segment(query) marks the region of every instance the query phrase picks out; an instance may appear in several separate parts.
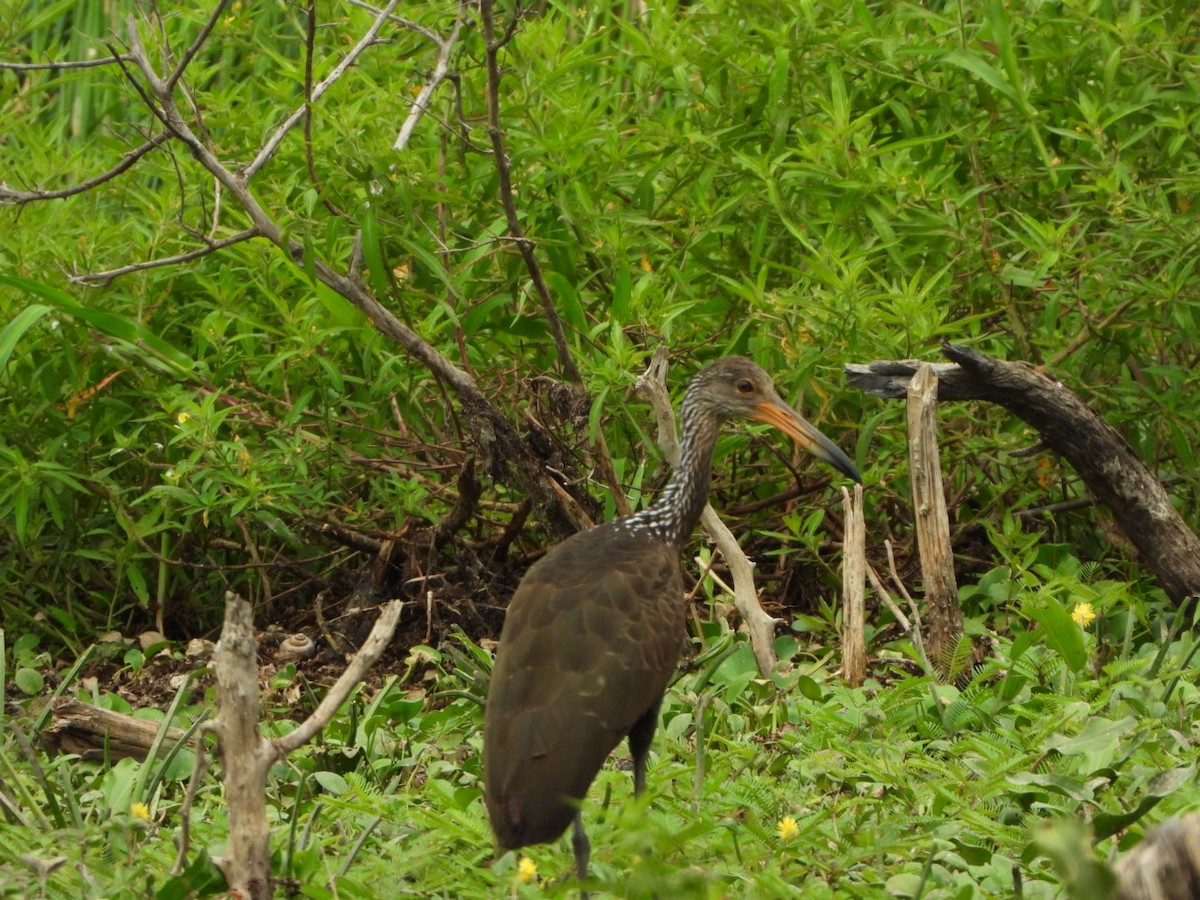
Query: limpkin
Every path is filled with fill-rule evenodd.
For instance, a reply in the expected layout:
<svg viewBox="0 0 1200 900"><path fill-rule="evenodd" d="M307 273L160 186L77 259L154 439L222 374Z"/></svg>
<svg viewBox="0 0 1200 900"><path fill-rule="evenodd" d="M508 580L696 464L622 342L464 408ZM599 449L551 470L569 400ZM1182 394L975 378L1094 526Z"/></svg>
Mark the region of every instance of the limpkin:
<svg viewBox="0 0 1200 900"><path fill-rule="evenodd" d="M573 822L572 842L578 876L586 880L590 850L579 805L610 751L627 735L632 758L635 795L644 789L647 757L665 688L676 664L685 630L684 588L679 559L698 522L708 494L713 450L721 422L739 417L768 423L788 434L805 449L855 480L862 480L852 461L830 440L780 399L767 373L748 359L732 356L711 363L689 382L682 405L681 460L659 498L645 509L576 534L557 545L527 571L511 600L502 630L486 703L484 740L485 800L498 845L507 850L556 839Z"/></svg>

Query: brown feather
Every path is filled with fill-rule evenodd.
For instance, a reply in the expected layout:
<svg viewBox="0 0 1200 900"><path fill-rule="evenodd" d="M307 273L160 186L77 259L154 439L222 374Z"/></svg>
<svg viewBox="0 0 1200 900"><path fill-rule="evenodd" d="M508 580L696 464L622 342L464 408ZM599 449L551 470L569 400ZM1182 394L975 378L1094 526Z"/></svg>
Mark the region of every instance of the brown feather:
<svg viewBox="0 0 1200 900"><path fill-rule="evenodd" d="M657 706L675 667L684 633L685 612L677 549L622 530L609 524L575 535L558 545L529 570L510 603L493 672L486 717L485 780L488 811L500 845L508 849L555 839L565 830L608 754L645 714ZM596 560L607 560L610 565L598 570Z"/></svg>

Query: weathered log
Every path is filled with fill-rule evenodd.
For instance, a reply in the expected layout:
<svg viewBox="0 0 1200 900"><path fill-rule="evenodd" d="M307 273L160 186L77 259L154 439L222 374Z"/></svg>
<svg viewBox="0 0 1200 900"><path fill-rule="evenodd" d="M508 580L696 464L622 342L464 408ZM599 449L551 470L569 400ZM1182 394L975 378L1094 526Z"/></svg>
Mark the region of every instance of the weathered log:
<svg viewBox="0 0 1200 900"><path fill-rule="evenodd" d="M216 861L224 872L230 889L251 900L265 900L274 894L269 841L270 833L267 814L266 785L270 766L279 758L272 743L262 736L259 727L261 712L256 640L251 604L231 592L227 592L224 626L213 656L213 668L218 687L219 707L212 728L217 737L227 804L228 822L227 856Z"/></svg>
<svg viewBox="0 0 1200 900"><path fill-rule="evenodd" d="M1145 840L1117 862L1115 868L1118 882L1117 897L1121 900L1188 900L1200 896L1200 812L1171 819L1151 831Z"/></svg>
<svg viewBox="0 0 1200 900"><path fill-rule="evenodd" d="M250 603L227 591L224 625L211 662L218 685L218 713L210 728L217 738L228 813L227 856L213 859L224 872L230 891L250 900L266 900L274 895L275 885L271 869L270 832L266 804L266 786L271 767L313 737L325 727L386 648L396 629L404 603L396 599L388 602L362 646L311 715L290 732L271 741L262 736L259 726L261 710L256 640Z"/></svg>
<svg viewBox="0 0 1200 900"><path fill-rule="evenodd" d="M939 400L981 399L1000 404L1037 430L1045 444L1065 458L1076 470L1092 495L1109 508L1117 524L1136 550L1140 561L1176 603L1200 592L1200 540L1177 513L1165 488L1119 433L1091 410L1076 394L1052 376L1027 363L1001 361L964 346L944 343L942 352L958 365L937 367ZM914 361L885 361L845 367L850 384L872 395L888 398L903 396L918 364Z"/></svg>
<svg viewBox="0 0 1200 900"><path fill-rule="evenodd" d="M113 762L130 757L141 761L145 759L162 726L162 722L155 722L100 708L72 698L60 697L51 703L51 720L40 736L50 749L65 753L76 754L87 760L108 760ZM182 728L170 728L165 739L173 744L183 739L186 733Z"/></svg>

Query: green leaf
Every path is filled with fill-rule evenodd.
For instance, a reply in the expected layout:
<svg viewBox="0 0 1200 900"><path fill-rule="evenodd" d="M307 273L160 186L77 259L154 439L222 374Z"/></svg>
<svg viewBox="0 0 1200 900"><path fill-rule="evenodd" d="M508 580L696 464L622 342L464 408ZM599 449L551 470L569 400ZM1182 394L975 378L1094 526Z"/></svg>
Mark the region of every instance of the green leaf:
<svg viewBox="0 0 1200 900"><path fill-rule="evenodd" d="M186 900L186 898L210 896L224 890L226 883L223 873L212 861L205 848L200 848L195 858L181 874L166 881L155 895L156 900Z"/></svg>
<svg viewBox="0 0 1200 900"><path fill-rule="evenodd" d="M128 345L132 356L149 351L151 358L162 363L176 375L186 375L195 369L195 362L190 356L155 335L139 323L113 313L83 305L63 291L29 279L16 276L0 275L0 282L38 296L60 310L86 323L107 336Z"/></svg>
<svg viewBox="0 0 1200 900"><path fill-rule="evenodd" d="M816 702L820 702L824 700L824 694L819 684L811 677L801 675L796 682L796 688L802 696L811 701Z"/></svg>
<svg viewBox="0 0 1200 900"><path fill-rule="evenodd" d="M1025 110L1024 98L1009 83L1002 74L988 63L972 52L965 50L955 50L945 56L944 61L961 68L975 75L993 89L1007 98L1019 109Z"/></svg>
<svg viewBox="0 0 1200 900"><path fill-rule="evenodd" d="M1057 651L1073 672L1077 672L1087 663L1087 656L1082 629L1073 620L1056 598L1044 594L1027 602L1023 607L1023 613L1041 625L1045 633L1047 644Z"/></svg>
<svg viewBox="0 0 1200 900"><path fill-rule="evenodd" d="M6 368L10 356L23 335L38 321L48 313L52 311L51 307L40 304L30 304L18 313L8 324L0 334L0 370Z"/></svg>
<svg viewBox="0 0 1200 900"><path fill-rule="evenodd" d="M1155 776L1147 786L1145 795L1133 810L1122 813L1098 813L1093 819L1093 827L1096 840L1102 840L1127 829L1153 809L1164 797L1168 796L1184 786L1192 783L1196 773L1196 766L1185 766L1166 770Z"/></svg>
<svg viewBox="0 0 1200 900"><path fill-rule="evenodd" d="M20 667L14 674L14 681L17 687L26 695L33 696L41 693L44 687L44 680L42 676L37 670L27 667Z"/></svg>
<svg viewBox="0 0 1200 900"><path fill-rule="evenodd" d="M384 260L380 234L378 216L373 206L367 206L363 213L361 221L362 235L361 243L363 258L367 266L372 288L377 297L385 297L390 290L390 281Z"/></svg>
<svg viewBox="0 0 1200 900"><path fill-rule="evenodd" d="M622 325L627 324L630 311L630 304L632 292L632 279L629 267L623 263L618 264L612 289L612 301L610 312L613 321Z"/></svg>
<svg viewBox="0 0 1200 900"><path fill-rule="evenodd" d="M337 773L325 770L321 770L313 773L314 780L327 792L336 796L340 796L349 792L350 788L347 780Z"/></svg>

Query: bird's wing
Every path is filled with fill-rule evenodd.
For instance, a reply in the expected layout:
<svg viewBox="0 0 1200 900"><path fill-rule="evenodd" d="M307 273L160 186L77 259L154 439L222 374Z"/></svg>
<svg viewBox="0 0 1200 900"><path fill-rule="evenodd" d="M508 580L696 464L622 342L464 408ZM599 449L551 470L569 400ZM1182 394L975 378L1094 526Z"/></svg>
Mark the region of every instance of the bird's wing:
<svg viewBox="0 0 1200 900"><path fill-rule="evenodd" d="M516 846L557 837L575 814L571 800L580 801L610 751L660 699L674 668L683 637L684 605L676 550L657 542L633 541L613 528L601 527L560 544L527 573L510 604L492 677L485 726L485 778L492 821L504 846Z"/></svg>

